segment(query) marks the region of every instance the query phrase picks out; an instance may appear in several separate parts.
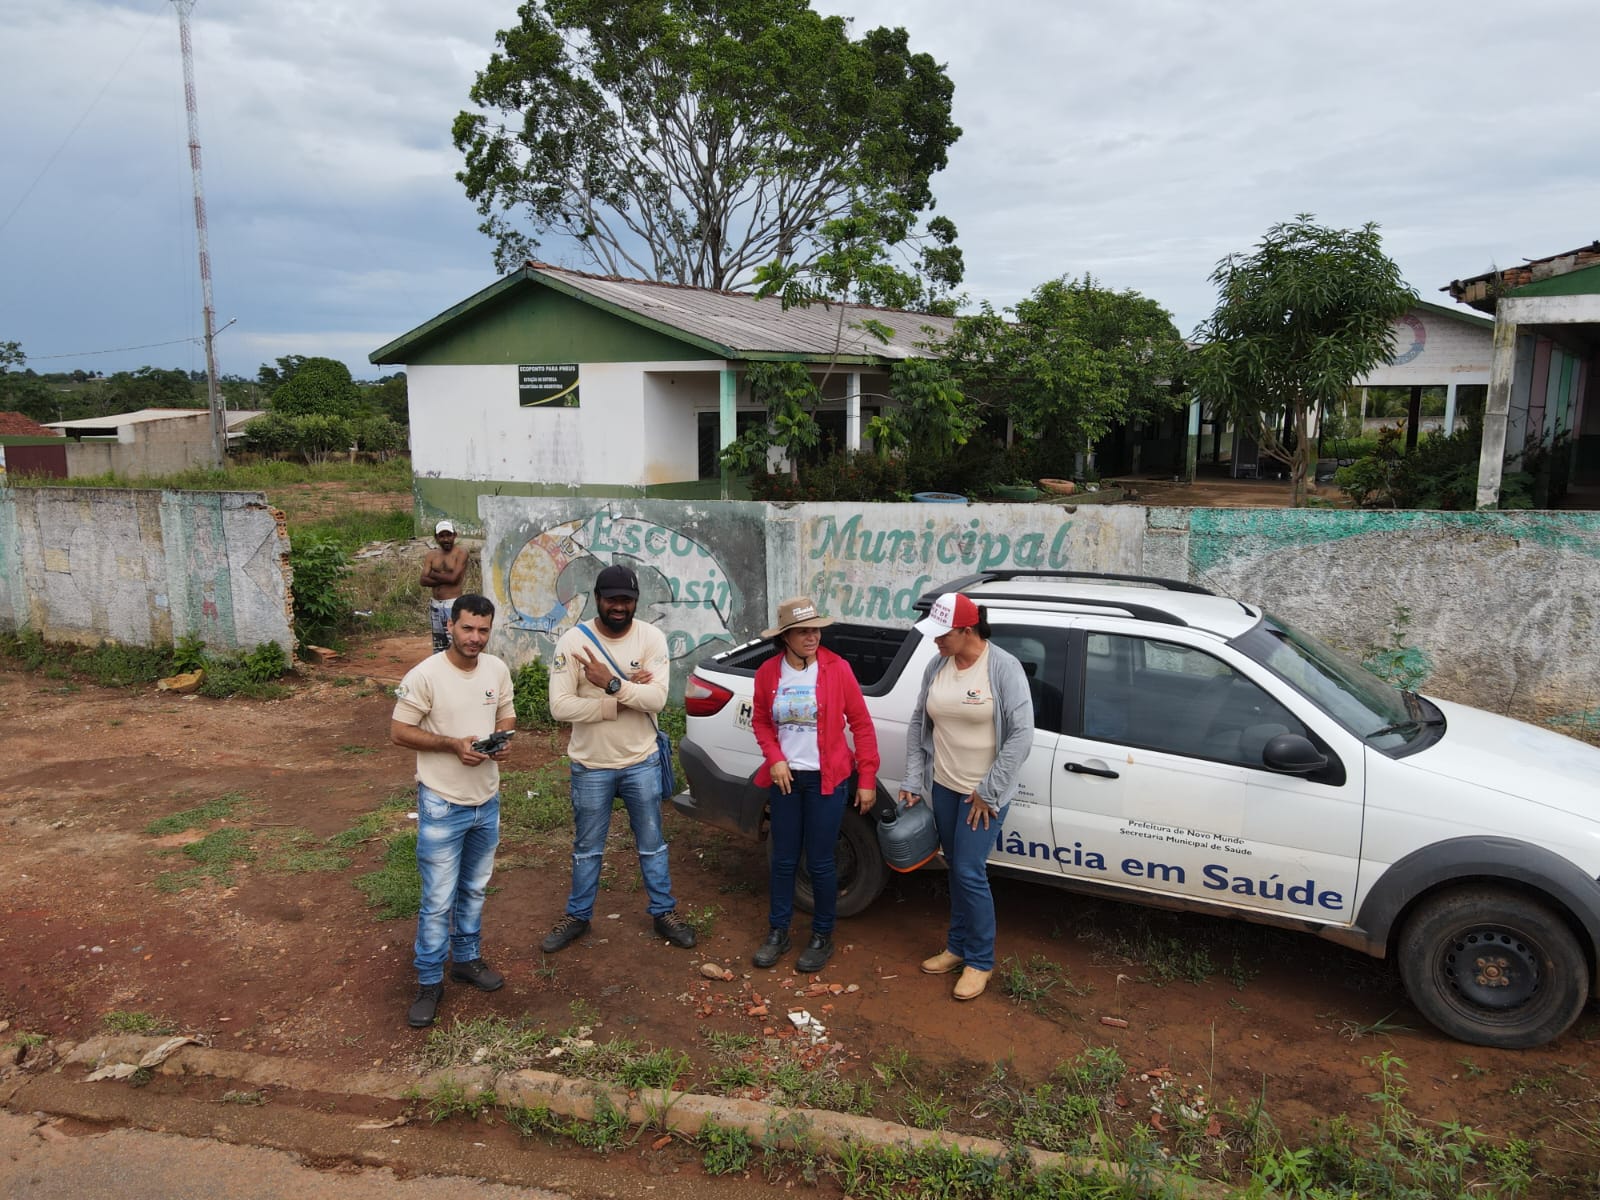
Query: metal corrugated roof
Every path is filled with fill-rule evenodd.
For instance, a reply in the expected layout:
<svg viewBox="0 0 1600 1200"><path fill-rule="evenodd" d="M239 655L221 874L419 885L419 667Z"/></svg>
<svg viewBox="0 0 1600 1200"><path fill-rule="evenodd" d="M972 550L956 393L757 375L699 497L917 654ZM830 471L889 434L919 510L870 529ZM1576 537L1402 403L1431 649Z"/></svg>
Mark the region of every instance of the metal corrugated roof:
<svg viewBox="0 0 1600 1200"><path fill-rule="evenodd" d="M93 429L108 429L114 432L117 428L156 421L188 417L209 417L209 408L148 408L129 413L46 423L46 429L81 432ZM263 414L264 410L234 410L226 413L227 426L231 430L248 421Z"/></svg>
<svg viewBox="0 0 1600 1200"><path fill-rule="evenodd" d="M848 362L896 360L929 356L925 345L951 336L955 318L852 305L815 305L784 308L778 298L586 273L530 261L526 266L373 352L368 359L375 363L401 363L412 344L436 334L512 288L531 283L544 286L707 351L710 356L731 359L793 359ZM884 341L861 327L871 321L892 331Z"/></svg>
<svg viewBox="0 0 1600 1200"><path fill-rule="evenodd" d="M954 318L851 305L814 305L784 308L779 298L593 275L530 262L529 275L565 284L566 288L727 349L731 358L768 354L790 354L824 358L834 354L899 359L925 356L927 342L947 338L954 328ZM894 331L886 343L860 327L866 321L876 322Z"/></svg>

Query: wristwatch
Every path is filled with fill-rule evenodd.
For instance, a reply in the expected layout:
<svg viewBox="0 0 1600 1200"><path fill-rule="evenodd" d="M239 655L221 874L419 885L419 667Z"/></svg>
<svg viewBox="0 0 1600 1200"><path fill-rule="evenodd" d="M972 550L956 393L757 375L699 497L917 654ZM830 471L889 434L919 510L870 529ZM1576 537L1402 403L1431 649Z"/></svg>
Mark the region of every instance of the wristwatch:
<svg viewBox="0 0 1600 1200"><path fill-rule="evenodd" d="M604 690L607 695L615 695L620 689L622 680L614 676L607 681Z"/></svg>

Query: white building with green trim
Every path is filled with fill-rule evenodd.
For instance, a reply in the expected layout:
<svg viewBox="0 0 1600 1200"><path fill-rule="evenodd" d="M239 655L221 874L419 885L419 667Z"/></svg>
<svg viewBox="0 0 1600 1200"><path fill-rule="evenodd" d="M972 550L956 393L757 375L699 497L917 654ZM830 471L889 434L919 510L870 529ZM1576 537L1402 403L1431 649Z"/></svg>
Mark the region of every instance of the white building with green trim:
<svg viewBox="0 0 1600 1200"><path fill-rule="evenodd" d="M744 372L752 362L796 361L808 364L825 397L817 416L828 444L845 449L870 448L862 433L866 422L888 403L888 369L898 360L930 356L929 347L951 333L953 318L853 306L783 307L778 299L582 273L532 262L370 354L372 363L406 370L416 501L423 528L445 515L477 531L479 495L710 498L729 494L717 455L761 409L750 401Z"/></svg>

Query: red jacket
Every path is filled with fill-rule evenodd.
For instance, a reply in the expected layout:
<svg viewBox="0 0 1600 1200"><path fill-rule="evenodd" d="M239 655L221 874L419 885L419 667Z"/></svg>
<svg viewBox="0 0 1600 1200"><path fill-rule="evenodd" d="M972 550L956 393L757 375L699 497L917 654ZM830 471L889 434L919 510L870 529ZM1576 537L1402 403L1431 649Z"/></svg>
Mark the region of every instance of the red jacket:
<svg viewBox="0 0 1600 1200"><path fill-rule="evenodd" d="M856 679L848 663L826 648L817 648L818 744L822 792L831 793L854 772L858 773L857 789L875 789L880 760L875 730ZM764 759L752 782L761 787L771 786L771 766L786 760L780 744L772 712L783 656L782 649L762 663L755 675L752 727ZM845 736L846 720L854 740L854 761Z"/></svg>

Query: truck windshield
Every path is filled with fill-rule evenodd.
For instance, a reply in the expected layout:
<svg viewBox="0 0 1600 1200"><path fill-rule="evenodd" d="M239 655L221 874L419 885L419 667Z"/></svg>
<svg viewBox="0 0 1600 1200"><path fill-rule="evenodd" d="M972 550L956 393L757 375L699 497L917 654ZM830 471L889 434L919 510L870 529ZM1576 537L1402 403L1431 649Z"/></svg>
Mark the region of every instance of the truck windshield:
<svg viewBox="0 0 1600 1200"><path fill-rule="evenodd" d="M1305 695L1347 729L1380 751L1405 745L1435 722L1407 694L1378 678L1338 650L1274 617L1265 616L1260 624L1233 644Z"/></svg>

